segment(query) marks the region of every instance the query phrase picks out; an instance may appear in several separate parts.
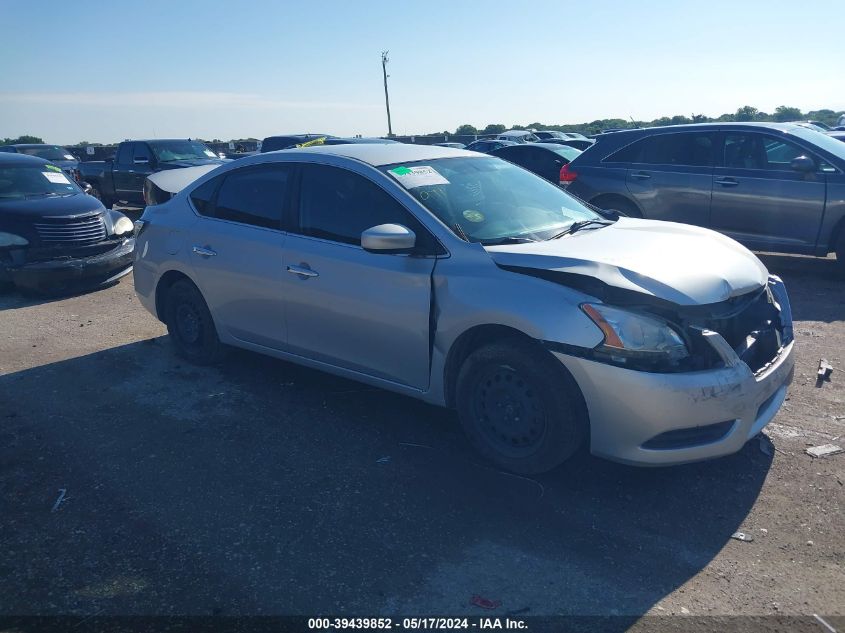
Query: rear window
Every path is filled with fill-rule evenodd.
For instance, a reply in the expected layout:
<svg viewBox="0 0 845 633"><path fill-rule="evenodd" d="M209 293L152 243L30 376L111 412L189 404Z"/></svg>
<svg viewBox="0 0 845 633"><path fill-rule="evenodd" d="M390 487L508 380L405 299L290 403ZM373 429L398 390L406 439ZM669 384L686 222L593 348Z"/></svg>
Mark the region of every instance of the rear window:
<svg viewBox="0 0 845 633"><path fill-rule="evenodd" d="M642 139L620 150L606 159L605 162L615 162L686 166L710 166L713 162L714 135L710 133L699 133L690 133L660 134Z"/></svg>

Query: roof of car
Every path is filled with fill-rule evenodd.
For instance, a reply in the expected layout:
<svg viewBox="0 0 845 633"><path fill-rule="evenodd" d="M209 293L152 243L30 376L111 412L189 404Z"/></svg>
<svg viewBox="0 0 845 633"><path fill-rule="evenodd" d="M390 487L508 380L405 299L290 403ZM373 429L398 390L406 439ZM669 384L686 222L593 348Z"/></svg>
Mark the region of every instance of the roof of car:
<svg viewBox="0 0 845 633"><path fill-rule="evenodd" d="M499 134L499 136L522 136L526 135L533 134L533 132L526 130L509 130Z"/></svg>
<svg viewBox="0 0 845 633"><path fill-rule="evenodd" d="M5 166L29 166L41 164L48 164L50 161L37 157L25 154L11 153L0 153L0 165Z"/></svg>
<svg viewBox="0 0 845 633"><path fill-rule="evenodd" d="M58 147L63 147L59 145L42 143L36 144L15 144L5 145L22 149L29 149L47 147L51 148Z"/></svg>
<svg viewBox="0 0 845 633"><path fill-rule="evenodd" d="M283 150L279 150L278 153L295 153L342 156L360 161L375 166L380 166L400 163L443 158L462 157L478 158L478 153L461 149L457 149L438 146L417 145L400 143L390 144L377 144L355 143L357 144L323 145ZM269 156L276 152L270 152L262 155Z"/></svg>

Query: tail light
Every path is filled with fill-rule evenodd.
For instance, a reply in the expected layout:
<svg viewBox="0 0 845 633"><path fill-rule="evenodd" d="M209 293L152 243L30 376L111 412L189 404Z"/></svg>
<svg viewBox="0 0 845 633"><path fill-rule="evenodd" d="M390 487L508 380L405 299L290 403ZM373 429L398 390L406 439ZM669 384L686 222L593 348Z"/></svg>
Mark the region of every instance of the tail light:
<svg viewBox="0 0 845 633"><path fill-rule="evenodd" d="M577 179L577 172L570 170L570 164L568 163L563 165L560 171L559 178L560 183L571 183Z"/></svg>

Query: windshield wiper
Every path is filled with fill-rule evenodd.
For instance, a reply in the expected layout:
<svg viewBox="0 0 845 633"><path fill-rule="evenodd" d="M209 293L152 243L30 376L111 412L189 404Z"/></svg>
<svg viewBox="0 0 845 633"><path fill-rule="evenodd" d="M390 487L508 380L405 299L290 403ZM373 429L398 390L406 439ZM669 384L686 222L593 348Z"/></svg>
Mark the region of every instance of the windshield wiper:
<svg viewBox="0 0 845 633"><path fill-rule="evenodd" d="M525 237L511 236L508 236L489 240L480 240L480 243L485 246L490 246L510 244L531 243L539 241L537 240Z"/></svg>
<svg viewBox="0 0 845 633"><path fill-rule="evenodd" d="M63 195L55 192L41 192L35 193L25 194L25 198L28 199L40 197L57 197Z"/></svg>
<svg viewBox="0 0 845 633"><path fill-rule="evenodd" d="M587 220L575 221L562 231L548 238L550 240L557 239L574 233L588 226L594 225L605 226L613 224L611 221L595 219L591 219Z"/></svg>

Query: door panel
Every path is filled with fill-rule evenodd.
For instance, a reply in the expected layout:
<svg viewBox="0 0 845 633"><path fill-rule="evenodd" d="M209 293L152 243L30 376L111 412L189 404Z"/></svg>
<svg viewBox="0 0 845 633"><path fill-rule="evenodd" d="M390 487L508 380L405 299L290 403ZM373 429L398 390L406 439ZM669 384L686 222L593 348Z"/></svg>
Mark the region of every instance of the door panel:
<svg viewBox="0 0 845 633"><path fill-rule="evenodd" d="M195 272L198 285L218 326L237 339L282 350L286 341L285 311L282 283L284 258L283 251L286 235L280 231L228 222L210 218L200 217L193 227L187 244L188 256Z"/></svg>
<svg viewBox="0 0 845 633"><path fill-rule="evenodd" d="M627 171L626 182L628 190L637 202L646 218L679 222L708 227L710 220L710 200L712 188L712 150L714 135L710 133L672 133L653 136L639 142L636 153Z"/></svg>
<svg viewBox="0 0 845 633"><path fill-rule="evenodd" d="M306 236L289 234L285 247L284 295L287 299L288 346L293 353L420 389L427 389L429 374L429 331L431 280L435 259L370 253L355 245L343 244ZM307 276L296 271L309 271Z"/></svg>
<svg viewBox="0 0 845 633"><path fill-rule="evenodd" d="M191 203L200 215L190 231L187 255L194 269L198 283L218 326L235 338L277 349L284 349L287 338L283 289L285 233L280 229L283 215L289 203L291 170L288 166L269 164L235 169L208 181L191 192Z"/></svg>
<svg viewBox="0 0 845 633"><path fill-rule="evenodd" d="M794 156L809 154L803 148L776 137L750 132L726 134L723 142L722 165L715 168L713 176L712 227L727 234L752 248L763 249L772 247L798 252L811 252L814 248L824 211L826 191L825 174L818 172L806 173L793 170L788 165Z"/></svg>
<svg viewBox="0 0 845 633"><path fill-rule="evenodd" d="M137 142L134 144L133 159L130 175L127 181L131 191L128 195L131 203L140 205L144 204L143 192L144 182L147 176L153 173L153 165L155 157L149 147L146 143ZM139 164L134 161L145 158L149 161L145 164Z"/></svg>
<svg viewBox="0 0 845 633"><path fill-rule="evenodd" d="M427 388L429 375L431 275L435 264L436 241L406 208L370 179L346 169L321 165L302 165L298 205L292 214L293 229L286 241L284 292L287 299L288 340L290 351L317 360L423 390ZM359 246L363 230L385 223L402 224L415 232L418 252L414 255L371 253Z"/></svg>

